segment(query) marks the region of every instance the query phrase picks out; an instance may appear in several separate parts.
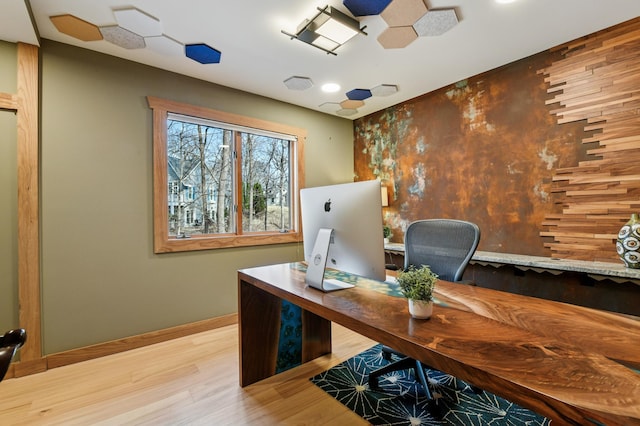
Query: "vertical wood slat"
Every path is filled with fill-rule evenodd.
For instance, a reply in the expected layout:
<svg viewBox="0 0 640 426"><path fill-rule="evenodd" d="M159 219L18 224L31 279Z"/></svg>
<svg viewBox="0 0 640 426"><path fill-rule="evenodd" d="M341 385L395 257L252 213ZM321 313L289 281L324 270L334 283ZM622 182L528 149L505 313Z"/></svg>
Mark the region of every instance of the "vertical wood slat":
<svg viewBox="0 0 640 426"><path fill-rule="evenodd" d="M45 370L45 363L42 357L41 328L40 254L39 213L39 100L39 70L39 47L19 42L17 47L18 61L17 90L17 146L18 192L18 276L19 322L21 327L27 330L28 340L20 352L22 370Z"/></svg>
<svg viewBox="0 0 640 426"><path fill-rule="evenodd" d="M638 102L640 95L640 66L640 17L624 23L558 47L563 57L539 72L545 75L545 80L549 86L548 93L553 97L546 103L553 106L552 113L560 124L575 121L585 121L585 131L592 132L592 136L582 141L586 144L595 144L587 151L594 159L580 162L577 166L559 169L553 178L551 191L556 197L557 213L546 215L541 236L554 239L545 245L552 251L552 257L569 259L619 261L614 247L618 231L631 214L640 211L640 146L637 141L640 137L640 108ZM579 228L579 236L576 232L577 223Z"/></svg>

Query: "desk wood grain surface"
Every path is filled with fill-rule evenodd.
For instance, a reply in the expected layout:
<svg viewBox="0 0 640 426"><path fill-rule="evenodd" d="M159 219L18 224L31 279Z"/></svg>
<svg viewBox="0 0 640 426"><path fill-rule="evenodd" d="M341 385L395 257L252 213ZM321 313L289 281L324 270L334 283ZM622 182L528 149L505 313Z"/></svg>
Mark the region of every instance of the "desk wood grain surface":
<svg viewBox="0 0 640 426"><path fill-rule="evenodd" d="M638 318L467 285L439 281L435 290L436 303L431 320L416 320L409 316L406 299L359 287L325 294L304 285L304 271L294 264L281 264L242 270L238 272L239 284L252 286L281 299L287 300L320 317L340 324L365 336L390 346L429 365L533 410L554 420L554 424L591 424L599 422L609 425L640 425L640 341L640 322Z"/></svg>

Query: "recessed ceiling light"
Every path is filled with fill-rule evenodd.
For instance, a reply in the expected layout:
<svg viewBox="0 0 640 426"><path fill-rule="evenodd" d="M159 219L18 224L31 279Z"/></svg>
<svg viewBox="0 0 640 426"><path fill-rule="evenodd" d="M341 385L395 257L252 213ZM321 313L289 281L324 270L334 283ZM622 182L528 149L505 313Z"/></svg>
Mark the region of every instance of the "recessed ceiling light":
<svg viewBox="0 0 640 426"><path fill-rule="evenodd" d="M336 92L340 90L340 86L338 84L334 83L325 83L321 88L323 92L332 93Z"/></svg>
<svg viewBox="0 0 640 426"><path fill-rule="evenodd" d="M502 4L506 4L515 2L518 0L495 0L496 3Z"/></svg>

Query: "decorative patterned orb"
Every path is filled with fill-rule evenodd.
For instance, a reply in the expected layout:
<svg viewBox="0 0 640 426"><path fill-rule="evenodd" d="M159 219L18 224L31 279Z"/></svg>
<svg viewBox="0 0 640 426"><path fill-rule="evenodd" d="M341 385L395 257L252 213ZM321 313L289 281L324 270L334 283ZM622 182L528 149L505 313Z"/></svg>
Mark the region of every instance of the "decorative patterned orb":
<svg viewBox="0 0 640 426"><path fill-rule="evenodd" d="M630 235L631 231L631 226L625 224L620 230L618 235L618 239L623 239Z"/></svg>
<svg viewBox="0 0 640 426"><path fill-rule="evenodd" d="M624 225L620 229L616 243L616 251L622 262L629 268L640 269L640 220L637 214L632 214L630 220Z"/></svg>
<svg viewBox="0 0 640 426"><path fill-rule="evenodd" d="M630 250L637 250L640 245L640 244L639 240L632 236L629 236L623 240L623 245L625 249Z"/></svg>
<svg viewBox="0 0 640 426"><path fill-rule="evenodd" d="M624 256L625 257L625 261L630 264L638 264L640 261L640 253L632 251L628 252L626 252Z"/></svg>

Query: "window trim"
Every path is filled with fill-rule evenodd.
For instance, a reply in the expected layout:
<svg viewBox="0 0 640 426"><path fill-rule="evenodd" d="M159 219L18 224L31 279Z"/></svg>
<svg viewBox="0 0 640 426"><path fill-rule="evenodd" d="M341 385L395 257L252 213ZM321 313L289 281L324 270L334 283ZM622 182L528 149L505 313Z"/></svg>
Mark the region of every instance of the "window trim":
<svg viewBox="0 0 640 426"><path fill-rule="evenodd" d="M303 129L259 119L163 99L147 95L147 102L153 113L153 237L154 253L163 253L202 250L235 247L241 247L291 243L299 243L302 239L299 208L299 190L304 187L304 144L307 132ZM279 233L266 232L260 233L242 234L242 230L238 229L235 234L225 234L198 236L182 239L169 237L168 222L167 127L167 120L169 113L204 119L271 132L290 135L296 138L292 152L291 182L294 188L291 202L293 229L287 232ZM240 195L241 182L236 180L236 194Z"/></svg>

